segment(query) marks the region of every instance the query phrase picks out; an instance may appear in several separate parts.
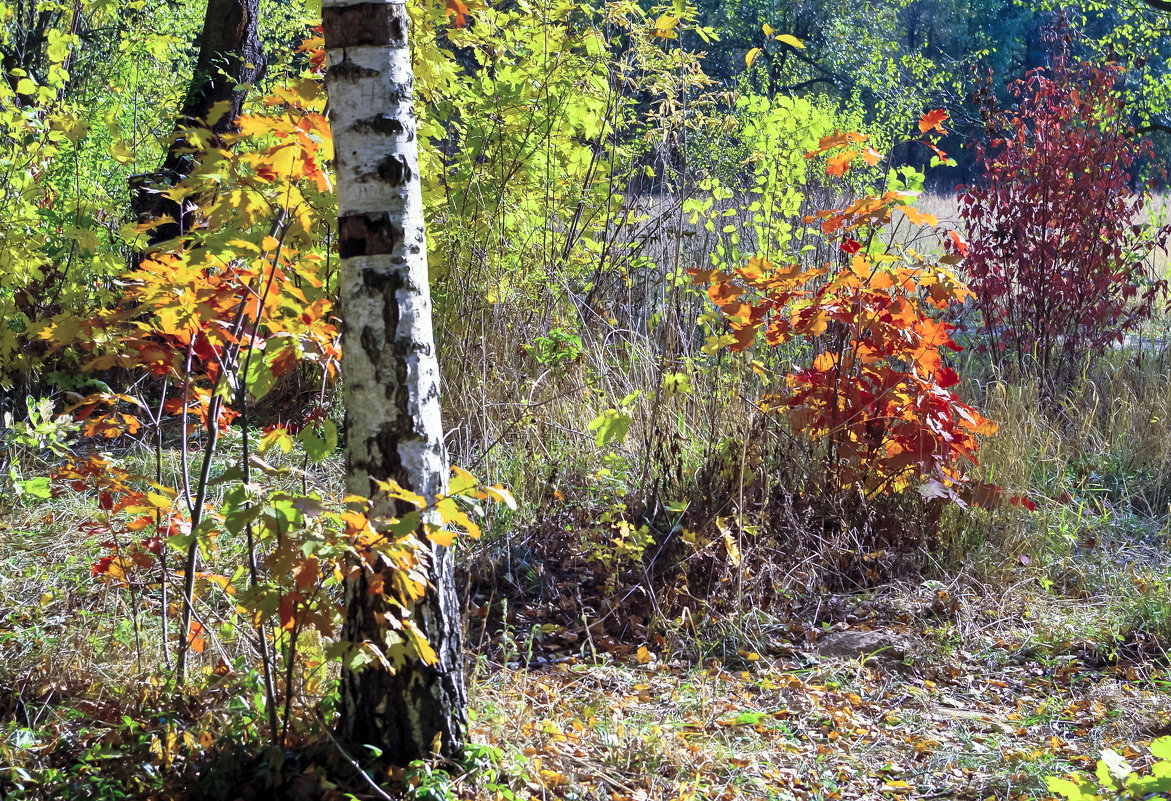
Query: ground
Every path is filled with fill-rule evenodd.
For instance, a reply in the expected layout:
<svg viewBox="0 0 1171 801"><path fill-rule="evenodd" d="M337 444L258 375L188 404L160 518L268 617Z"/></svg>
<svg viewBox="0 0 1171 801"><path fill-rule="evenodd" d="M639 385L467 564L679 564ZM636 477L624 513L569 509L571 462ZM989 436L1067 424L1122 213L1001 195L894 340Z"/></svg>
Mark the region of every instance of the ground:
<svg viewBox="0 0 1171 801"><path fill-rule="evenodd" d="M524 592L516 581L510 598L471 596L469 661L473 746L468 764L448 771L419 767L392 775L416 799L660 799L1041 798L1046 776L1093 768L1102 748L1115 748L1138 765L1148 759L1144 744L1171 731L1171 681L1161 644L1167 606L1165 552L1159 531L1102 528L1042 566L1026 557L994 584L964 569L896 581L866 590L793 599L783 612L752 609L735 616L684 615L618 636L552 604L563 578L548 574ZM248 650L230 631L198 658L196 679L182 693L167 684L154 624L160 600L139 587L137 621L127 615L132 599L125 587L93 577L89 566L104 552L84 531L84 509L78 505L19 508L0 517L0 776L12 798L344 798L322 778L338 756L322 724L332 712L311 698L329 688L329 668L306 658L300 727L286 751L241 757L237 742L263 743L265 731ZM224 541L225 562L239 558Z"/></svg>
<svg viewBox="0 0 1171 801"><path fill-rule="evenodd" d="M743 650L698 664L662 658L651 648L624 661L601 665L564 663L526 670L491 669L481 662L474 688L478 737L503 748L525 770L525 787L537 798L723 799L1002 798L1042 796L1044 776L1093 767L1102 747L1115 747L1130 757L1140 756L1133 746L1169 732L1171 693L1162 668L1150 660L1104 655L1094 643L1053 641L1048 635L1058 614L1067 620L1085 610L1034 607L1024 593L1012 599L974 593L949 596L945 607L923 600L923 588L890 587L866 600L845 602L854 623L819 628L786 627L769 654ZM835 631L870 631L872 644L911 643L903 660L875 654L820 656L814 637L832 637Z"/></svg>

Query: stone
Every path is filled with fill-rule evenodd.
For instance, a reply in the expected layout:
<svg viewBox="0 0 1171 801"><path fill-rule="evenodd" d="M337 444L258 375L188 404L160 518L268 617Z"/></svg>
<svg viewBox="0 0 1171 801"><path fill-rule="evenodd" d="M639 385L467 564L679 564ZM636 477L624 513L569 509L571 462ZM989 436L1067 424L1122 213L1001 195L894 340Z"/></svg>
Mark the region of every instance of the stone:
<svg viewBox="0 0 1171 801"><path fill-rule="evenodd" d="M888 631L876 630L846 630L824 634L815 644L817 652L822 656L842 657L852 659L876 658L885 661L901 661L913 654L913 648L906 638Z"/></svg>

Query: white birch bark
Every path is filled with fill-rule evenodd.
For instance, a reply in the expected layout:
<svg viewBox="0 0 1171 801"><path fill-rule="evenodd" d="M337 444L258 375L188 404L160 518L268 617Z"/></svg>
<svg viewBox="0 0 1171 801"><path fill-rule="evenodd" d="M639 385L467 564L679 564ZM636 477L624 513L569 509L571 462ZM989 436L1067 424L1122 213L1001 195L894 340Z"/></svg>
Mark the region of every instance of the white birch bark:
<svg viewBox="0 0 1171 801"><path fill-rule="evenodd" d="M346 413L347 491L369 498L373 479L392 479L430 499L445 489L446 469L439 401L439 374L433 338L424 222L418 166L412 68L407 39L409 22L404 2L323 0L323 20L327 53L327 85L336 160L341 261L342 371ZM460 623L449 549L430 546L430 591L414 615L440 659L434 665L412 662L392 673L373 667L343 673L341 733L348 739L380 747L385 761L400 763L428 756L438 735L442 753L452 755L462 742L465 724ZM365 579L347 586L347 609L343 638L387 644L388 631L381 621L383 601L367 593ZM375 515L394 514L395 510L385 501Z"/></svg>

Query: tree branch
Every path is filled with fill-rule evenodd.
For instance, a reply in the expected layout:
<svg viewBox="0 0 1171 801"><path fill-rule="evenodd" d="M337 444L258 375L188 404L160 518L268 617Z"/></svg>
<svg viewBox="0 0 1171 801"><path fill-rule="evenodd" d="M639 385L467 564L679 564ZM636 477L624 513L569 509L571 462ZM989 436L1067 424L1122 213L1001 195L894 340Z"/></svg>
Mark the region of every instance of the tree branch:
<svg viewBox="0 0 1171 801"><path fill-rule="evenodd" d="M1154 121L1135 129L1135 133L1139 135L1152 132L1171 133L1171 124ZM1147 2L1147 0L1142 1Z"/></svg>
<svg viewBox="0 0 1171 801"><path fill-rule="evenodd" d="M1168 13L1171 13L1171 0L1139 0L1144 4L1156 10Z"/></svg>

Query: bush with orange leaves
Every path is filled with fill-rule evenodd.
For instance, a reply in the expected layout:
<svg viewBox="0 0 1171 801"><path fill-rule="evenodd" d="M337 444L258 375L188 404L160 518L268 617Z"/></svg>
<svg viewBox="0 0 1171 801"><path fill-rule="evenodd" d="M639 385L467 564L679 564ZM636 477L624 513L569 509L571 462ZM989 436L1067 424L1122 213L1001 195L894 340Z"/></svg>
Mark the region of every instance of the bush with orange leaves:
<svg viewBox="0 0 1171 801"><path fill-rule="evenodd" d="M707 285L709 298L720 308L730 328L717 344L742 352L761 338L768 347L778 347L798 337L806 340L816 355L809 364L787 374L783 389L765 394L759 405L768 412L783 413L793 433L823 444L827 488L835 495L858 493L867 499L917 490L925 499L940 498L962 503L989 501L996 490L968 478L967 467L976 463L978 436L994 434L996 426L953 392L960 380L945 355L962 350L951 337L954 326L944 319L944 311L964 304L973 295L952 269L966 245L955 231L940 231L951 241L953 253L934 258L880 239L879 234L895 222L935 228L939 221L909 204L915 195L891 174L888 191L863 197L844 208L827 210L805 219L837 244L838 262L811 267L754 257L735 271L690 270L694 282ZM826 172L842 176L856 157L876 163L861 134L838 133L825 138L809 157L832 151ZM921 133L942 129L942 112L932 112L920 124ZM922 142L942 155L931 141Z"/></svg>

